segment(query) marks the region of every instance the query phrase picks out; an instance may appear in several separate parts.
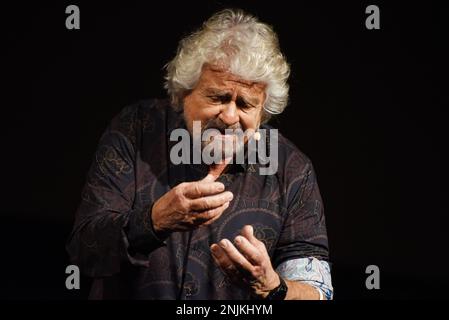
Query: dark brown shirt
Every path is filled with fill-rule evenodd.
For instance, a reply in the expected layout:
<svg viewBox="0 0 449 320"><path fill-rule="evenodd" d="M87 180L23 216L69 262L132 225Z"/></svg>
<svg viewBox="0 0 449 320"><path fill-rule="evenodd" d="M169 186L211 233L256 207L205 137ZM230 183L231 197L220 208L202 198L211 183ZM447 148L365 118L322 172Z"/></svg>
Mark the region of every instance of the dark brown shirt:
<svg viewBox="0 0 449 320"><path fill-rule="evenodd" d="M240 231L243 226L249 224L253 226L257 237L266 244L274 267L285 261L297 258L313 257L328 261L328 247L323 207L314 171L310 160L285 138L279 134L279 166L275 175L259 175L259 164L234 165L218 178L235 195L229 207L213 225L188 232L175 232L165 239L158 239L153 230L149 213L154 202L173 187L182 182L199 180L207 175L207 165L172 164L169 157L171 147L176 143L169 140L170 132L176 128L186 128L181 112L175 112L166 100L150 100L126 107L111 123L101 138L84 188L73 231L67 245L67 249L74 264L78 265L83 273L94 278L90 298L189 299L252 299L248 290L231 283L213 262L209 247L224 238L232 240Z"/></svg>

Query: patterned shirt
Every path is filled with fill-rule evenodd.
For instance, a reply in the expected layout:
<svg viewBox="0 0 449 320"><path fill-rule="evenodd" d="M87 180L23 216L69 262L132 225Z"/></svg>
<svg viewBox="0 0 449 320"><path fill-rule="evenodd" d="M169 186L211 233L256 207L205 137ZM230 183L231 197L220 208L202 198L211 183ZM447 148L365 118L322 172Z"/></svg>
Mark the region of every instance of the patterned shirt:
<svg viewBox="0 0 449 320"><path fill-rule="evenodd" d="M208 167L204 164L173 164L169 157L171 148L176 142L170 141L170 134L173 129L186 128L182 111L175 111L166 100L148 100L126 107L112 121L101 138L84 187L73 230L66 246L71 259L85 275L94 278L90 298L179 299L254 299L248 289L232 283L215 264L210 252L210 245L226 238L232 241L245 225L252 225L257 238L265 244L273 265L281 275L288 279L309 281L329 297L325 290L331 289L328 265L328 246L323 206L314 171L310 160L285 138L279 134L278 159L278 171L272 175L259 175L259 164L233 164L217 179L235 195L229 206L218 220L209 226L196 229L190 232L174 232L164 239L158 238L153 229L150 214L153 203L178 183L200 180L208 174ZM312 258L320 263L303 263Z"/></svg>

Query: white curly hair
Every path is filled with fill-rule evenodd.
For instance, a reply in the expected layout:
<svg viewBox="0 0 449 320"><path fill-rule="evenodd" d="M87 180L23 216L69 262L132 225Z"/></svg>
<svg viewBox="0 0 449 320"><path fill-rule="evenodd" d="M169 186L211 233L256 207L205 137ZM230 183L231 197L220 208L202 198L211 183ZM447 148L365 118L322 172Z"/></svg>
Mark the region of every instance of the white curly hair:
<svg viewBox="0 0 449 320"><path fill-rule="evenodd" d="M264 117L265 121L273 114L279 114L284 110L288 102L288 96L289 86L287 82L290 72L290 67L280 50L278 38L271 26L261 22L255 17L239 9L225 9L215 14L205 22L201 28L180 41L176 55L166 66L165 86L171 99L172 105L176 108L182 108L184 98L196 85L200 77L202 69L205 64L216 65L223 67L230 72L248 81L258 82L266 84L266 99L263 107L266 113Z"/></svg>

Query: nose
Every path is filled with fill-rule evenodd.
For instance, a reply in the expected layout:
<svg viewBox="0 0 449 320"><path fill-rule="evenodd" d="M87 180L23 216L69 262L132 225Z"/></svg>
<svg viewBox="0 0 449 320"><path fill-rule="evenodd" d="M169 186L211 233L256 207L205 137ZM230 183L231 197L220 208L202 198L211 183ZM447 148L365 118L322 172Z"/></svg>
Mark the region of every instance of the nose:
<svg viewBox="0 0 449 320"><path fill-rule="evenodd" d="M219 118L222 122L228 126L231 126L239 122L239 119L237 107L234 101L230 101L229 103L223 106L223 108L220 113Z"/></svg>

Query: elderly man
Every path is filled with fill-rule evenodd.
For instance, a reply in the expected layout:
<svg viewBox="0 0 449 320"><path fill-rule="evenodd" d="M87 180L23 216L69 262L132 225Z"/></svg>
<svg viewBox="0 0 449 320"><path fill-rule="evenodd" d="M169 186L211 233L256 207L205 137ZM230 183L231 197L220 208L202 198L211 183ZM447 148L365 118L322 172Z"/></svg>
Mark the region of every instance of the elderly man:
<svg viewBox="0 0 449 320"><path fill-rule="evenodd" d="M224 10L214 15L196 32L181 41L176 56L167 66L166 87L171 99L146 101L127 107L113 120L101 139L82 194L82 200L67 248L73 262L78 265L83 273L94 278L90 298L185 299L332 299L332 289L328 257L328 247L323 207L314 171L309 159L284 137L278 135L276 149L276 172L261 175L262 162L251 163L245 155L243 164L235 160L238 149L234 129L253 133L244 137L243 142L246 152L250 141L259 140L267 142L271 134L259 135L260 130L273 130L265 124L272 114L281 113L287 104L289 67L279 48L277 36L270 27L240 10ZM212 163L173 162L170 156L175 143L170 135L174 130L185 129L195 139L194 122L201 125L201 133L208 129L217 129L220 133L200 144L203 151L213 141L230 142L232 152L220 154L220 161Z"/></svg>

